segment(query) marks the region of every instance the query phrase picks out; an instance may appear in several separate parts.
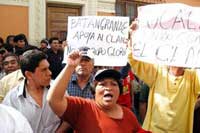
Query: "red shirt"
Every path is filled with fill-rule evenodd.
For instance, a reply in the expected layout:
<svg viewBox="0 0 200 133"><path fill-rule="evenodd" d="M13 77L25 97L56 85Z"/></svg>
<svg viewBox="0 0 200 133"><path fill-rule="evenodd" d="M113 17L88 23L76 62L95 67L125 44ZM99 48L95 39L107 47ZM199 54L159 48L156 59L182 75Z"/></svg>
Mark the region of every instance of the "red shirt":
<svg viewBox="0 0 200 133"><path fill-rule="evenodd" d="M128 75L127 77L123 79L123 92L119 97L117 103L121 105L125 106L129 108L131 108L132 104L131 89L132 85L131 87L131 82L133 81L134 77L133 73L130 71L129 70Z"/></svg>
<svg viewBox="0 0 200 133"><path fill-rule="evenodd" d="M96 105L95 101L78 97L72 97L68 96L70 97L66 97L68 101L68 106L65 112L61 118L69 123L75 131L77 133L140 133L138 132L143 133L147 132L143 130L140 126L136 118L132 112L129 109L122 107L123 111L123 118L121 119L115 119L110 117L106 114Z"/></svg>

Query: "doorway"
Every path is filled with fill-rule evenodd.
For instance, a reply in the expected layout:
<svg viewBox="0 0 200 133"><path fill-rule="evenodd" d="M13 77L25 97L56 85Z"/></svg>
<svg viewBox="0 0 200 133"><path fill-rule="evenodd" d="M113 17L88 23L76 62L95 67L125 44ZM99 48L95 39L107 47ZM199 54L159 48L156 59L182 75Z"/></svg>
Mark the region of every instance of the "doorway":
<svg viewBox="0 0 200 133"><path fill-rule="evenodd" d="M57 37L61 40L66 40L67 32L67 28L68 16L80 16L81 14L81 6L72 6L53 4L47 4L47 33L46 31L47 35L48 38L53 37Z"/></svg>

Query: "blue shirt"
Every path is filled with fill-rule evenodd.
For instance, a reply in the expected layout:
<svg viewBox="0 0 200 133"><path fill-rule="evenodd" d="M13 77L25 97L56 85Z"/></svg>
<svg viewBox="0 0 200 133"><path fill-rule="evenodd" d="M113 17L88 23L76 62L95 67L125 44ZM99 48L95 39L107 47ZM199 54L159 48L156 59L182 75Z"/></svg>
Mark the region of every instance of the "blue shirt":
<svg viewBox="0 0 200 133"><path fill-rule="evenodd" d="M91 89L92 89L92 86L93 76L91 76L86 85L82 90L79 85L78 86L77 75L75 74L73 74L71 79L68 85L67 91L70 96L76 96L86 98L92 99L94 98L94 94L93 96Z"/></svg>

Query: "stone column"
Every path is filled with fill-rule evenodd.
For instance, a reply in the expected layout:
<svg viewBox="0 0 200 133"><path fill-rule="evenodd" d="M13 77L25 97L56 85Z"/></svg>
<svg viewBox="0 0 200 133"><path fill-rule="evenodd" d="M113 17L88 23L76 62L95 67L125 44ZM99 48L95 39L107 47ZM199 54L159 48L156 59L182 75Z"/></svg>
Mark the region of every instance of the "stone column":
<svg viewBox="0 0 200 133"><path fill-rule="evenodd" d="M40 43L41 39L45 38L46 34L46 0L29 0L29 43L36 46L39 46L39 41Z"/></svg>
<svg viewBox="0 0 200 133"><path fill-rule="evenodd" d="M97 14L97 6L98 0L89 0L87 1L88 3L88 11L87 15L92 16L98 15Z"/></svg>

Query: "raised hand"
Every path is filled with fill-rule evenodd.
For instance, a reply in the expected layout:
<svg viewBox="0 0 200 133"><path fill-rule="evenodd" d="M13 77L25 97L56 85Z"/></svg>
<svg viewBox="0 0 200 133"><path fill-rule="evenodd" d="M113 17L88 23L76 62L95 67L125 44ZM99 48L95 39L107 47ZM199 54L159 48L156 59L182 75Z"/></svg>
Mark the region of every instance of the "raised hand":
<svg viewBox="0 0 200 133"><path fill-rule="evenodd" d="M136 31L138 27L138 21L136 20L137 21L133 21L129 27L129 31L130 39L127 44L129 49L132 49L132 45L134 33Z"/></svg>
<svg viewBox="0 0 200 133"><path fill-rule="evenodd" d="M67 64L70 66L74 66L75 67L79 64L81 57L81 52L77 50L76 51L72 51L68 56L67 60Z"/></svg>
<svg viewBox="0 0 200 133"><path fill-rule="evenodd" d="M129 27L129 32L131 32L135 31L138 27L138 21L132 21L131 25Z"/></svg>

